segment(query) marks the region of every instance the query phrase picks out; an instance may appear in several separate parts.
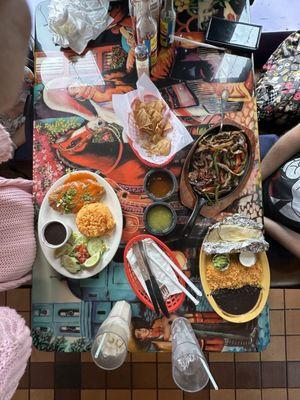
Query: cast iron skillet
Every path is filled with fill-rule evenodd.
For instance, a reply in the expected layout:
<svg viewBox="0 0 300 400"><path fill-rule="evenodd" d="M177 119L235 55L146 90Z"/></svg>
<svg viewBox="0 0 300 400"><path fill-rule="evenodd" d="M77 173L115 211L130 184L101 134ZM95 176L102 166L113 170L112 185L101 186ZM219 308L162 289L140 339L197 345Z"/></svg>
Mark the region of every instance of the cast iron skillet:
<svg viewBox="0 0 300 400"><path fill-rule="evenodd" d="M207 204L207 199L203 197L195 191L189 181L188 176L190 169L191 160L199 141L204 135L217 134L220 129L220 124L218 124L209 129L197 139L190 150L183 166L180 182L180 198L183 205L193 210L191 215L187 223L184 227L181 234L185 238L189 237L197 218L199 214L206 217L213 217L229 206L239 195L241 191L245 186L248 180L252 170L255 158L256 140L254 134L251 130L240 125L228 119L224 119L223 128L223 132L238 130L242 130L246 138L248 147L248 157L246 167L244 173L240 178L239 183L233 191L220 198L217 203L210 205Z"/></svg>

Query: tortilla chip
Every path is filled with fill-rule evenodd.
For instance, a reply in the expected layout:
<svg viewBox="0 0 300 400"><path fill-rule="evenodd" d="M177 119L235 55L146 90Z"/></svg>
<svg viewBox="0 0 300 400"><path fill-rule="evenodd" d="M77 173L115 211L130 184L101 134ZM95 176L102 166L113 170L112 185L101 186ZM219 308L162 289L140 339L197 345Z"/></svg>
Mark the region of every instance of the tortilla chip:
<svg viewBox="0 0 300 400"><path fill-rule="evenodd" d="M155 100L145 103L137 99L132 103L133 117L142 141L142 145L150 154L157 155L167 155L170 153L171 145L171 140L165 137L166 133L171 130L172 126L169 120L170 116L165 114L166 108L165 103L160 100Z"/></svg>

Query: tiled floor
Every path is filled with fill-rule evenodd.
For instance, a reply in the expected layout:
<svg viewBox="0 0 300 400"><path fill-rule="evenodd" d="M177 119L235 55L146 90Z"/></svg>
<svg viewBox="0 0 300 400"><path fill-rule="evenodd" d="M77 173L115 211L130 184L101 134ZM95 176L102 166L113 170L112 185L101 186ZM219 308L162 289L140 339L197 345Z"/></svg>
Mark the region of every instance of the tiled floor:
<svg viewBox="0 0 300 400"><path fill-rule="evenodd" d="M290 290L272 289L270 296L271 320L271 343L268 349L263 353L241 354L209 354L211 369L221 389L217 392L207 389L195 395L184 394L174 386L171 374L170 354L139 354L129 355L126 363L118 371L106 373L98 368L93 364L89 354L80 354L44 353L33 350L31 361L16 393L13 400L182 400L194 399L205 400L300 400L300 290ZM29 323L30 319L30 289L23 288L5 293L0 293L0 305L6 305L16 308Z"/></svg>

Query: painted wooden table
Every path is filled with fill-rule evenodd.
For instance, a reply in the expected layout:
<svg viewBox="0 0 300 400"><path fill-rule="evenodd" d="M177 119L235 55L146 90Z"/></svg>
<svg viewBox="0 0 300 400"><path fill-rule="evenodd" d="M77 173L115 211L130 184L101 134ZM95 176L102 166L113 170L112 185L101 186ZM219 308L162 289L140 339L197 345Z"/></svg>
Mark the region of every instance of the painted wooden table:
<svg viewBox="0 0 300 400"><path fill-rule="evenodd" d="M36 17L35 82L34 105L35 114L34 133L34 186L35 204L37 213L46 192L57 179L69 171L88 169L106 178L118 195L124 215L124 228L121 245L113 260L106 269L93 278L79 281L65 278L56 273L46 261L39 250L33 276L32 317L32 333L35 346L40 350L51 351L87 351L96 332L116 301L123 299L131 304L133 315L130 351L157 351L170 349L170 339L163 329L164 320L157 317L137 299L124 274L123 257L124 246L129 239L145 231L143 223L143 211L151 201L143 191L143 179L148 168L137 159L128 144L119 122L112 111L111 96L115 93L124 93L134 89L137 78L133 59L131 22L121 4L116 3L109 13L114 19L113 24L80 56L54 45L47 23L47 1L38 5ZM239 196L228 208L214 218L199 218L190 238L184 241L178 237L191 212L181 204L177 195L170 200L178 215L178 224L170 247L186 260L185 272L200 289L199 271L199 250L208 227L217 221L237 211L257 220L262 218L262 204L256 108L253 92L254 81L251 59L247 57L178 46L159 51L158 61L153 71L153 80L167 101L195 139L209 127L220 121L220 96L225 87L229 92L230 101L226 109L226 117L245 127L251 129L257 140L255 148L255 161L248 183ZM204 350L217 351L260 351L269 343L269 318L267 306L259 317L246 324L229 324L213 312L206 299L202 297L198 307L186 299L176 314L189 318ZM200 28L204 31L211 14L249 22L249 5L242 0L200 2L201 12ZM202 39L204 34L197 32L197 1L192 0L188 3L177 0L177 31L189 38ZM169 167L178 178L189 148L185 148L177 154ZM69 94L68 87L74 83L83 87L80 98L75 99ZM192 103L186 104L185 99L175 95L178 87L194 99ZM97 122L101 120L101 129L93 130ZM92 85L95 89L92 96L90 89Z"/></svg>

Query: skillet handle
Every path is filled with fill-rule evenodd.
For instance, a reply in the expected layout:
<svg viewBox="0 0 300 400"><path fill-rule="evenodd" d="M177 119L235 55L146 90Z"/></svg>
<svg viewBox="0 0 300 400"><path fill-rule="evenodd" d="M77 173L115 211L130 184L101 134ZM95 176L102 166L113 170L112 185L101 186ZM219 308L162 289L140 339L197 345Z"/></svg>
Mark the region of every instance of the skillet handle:
<svg viewBox="0 0 300 400"><path fill-rule="evenodd" d="M189 237L194 226L197 218L203 206L206 204L207 200L204 198L197 195L196 198L196 202L194 208L190 217L187 223L184 227L181 233L181 235L183 238L187 238Z"/></svg>

